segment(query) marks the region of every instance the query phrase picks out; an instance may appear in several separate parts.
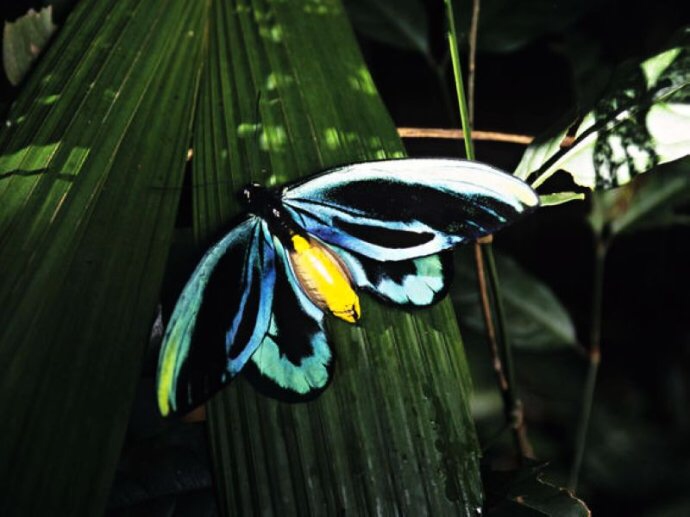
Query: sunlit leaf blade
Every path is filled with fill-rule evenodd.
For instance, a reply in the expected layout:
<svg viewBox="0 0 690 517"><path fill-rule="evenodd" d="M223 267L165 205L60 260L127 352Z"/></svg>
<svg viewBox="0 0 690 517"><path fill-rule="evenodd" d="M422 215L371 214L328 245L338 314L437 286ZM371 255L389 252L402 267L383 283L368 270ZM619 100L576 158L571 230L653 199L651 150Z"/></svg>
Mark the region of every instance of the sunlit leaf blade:
<svg viewBox="0 0 690 517"><path fill-rule="evenodd" d="M555 486L545 481L541 475L545 465L526 465L517 470L511 471L495 471L485 472L484 479L487 492L487 516L498 517L530 516L535 517L543 516L554 517L589 517L591 513L586 504L564 488Z"/></svg>
<svg viewBox="0 0 690 517"><path fill-rule="evenodd" d="M446 301L432 310L409 313L385 307L366 298L361 327L330 321L329 330L337 357L334 381L317 400L304 404L283 404L260 395L241 376L208 405L212 450L224 514L232 515L330 515L345 514L474 515L482 500L478 474L479 452L468 406L470 379L451 305ZM317 3L265 1L215 3L210 32L210 63L204 74L194 148L195 228L201 246L207 246L239 208L233 191L250 179L276 185L336 164L401 155L402 147L367 72L340 3L330 0ZM255 106L260 91L258 122Z"/></svg>
<svg viewBox="0 0 690 517"><path fill-rule="evenodd" d="M574 325L568 313L549 287L518 265L515 261L504 255L496 254L496 261L501 280L501 291L505 308L507 328L511 344L522 349L538 351L556 349L575 346L577 342ZM451 291L463 325L482 334L485 328L472 262L467 254L463 252L456 271L459 282L458 288Z"/></svg>
<svg viewBox="0 0 690 517"><path fill-rule="evenodd" d="M690 45L686 43L660 53L635 66L622 67L608 92L584 118L577 128L574 143L567 149L559 150L555 139L536 142L526 150L522 163L517 167L521 178L533 178L533 186L539 186L560 169L568 172L576 184L588 188L609 188L625 184L638 175L648 171L659 165L690 154Z"/></svg>
<svg viewBox="0 0 690 517"><path fill-rule="evenodd" d="M526 148L522 158L513 174L525 181L535 171L539 170L550 158L560 151L562 143L568 131L567 125L554 131L549 131L544 135L537 138Z"/></svg>
<svg viewBox="0 0 690 517"><path fill-rule="evenodd" d="M48 6L37 12L31 9L23 16L12 22L5 22L4 26L2 43L3 49L3 65L7 78L12 85L19 84L34 62L40 54L57 27L52 22L52 6Z"/></svg>
<svg viewBox="0 0 690 517"><path fill-rule="evenodd" d="M5 417L0 448L1 515L99 515L103 510L122 444L129 410L157 300L175 219L200 71L207 2L106 0L80 3L27 82L0 135L0 303L0 408Z"/></svg>

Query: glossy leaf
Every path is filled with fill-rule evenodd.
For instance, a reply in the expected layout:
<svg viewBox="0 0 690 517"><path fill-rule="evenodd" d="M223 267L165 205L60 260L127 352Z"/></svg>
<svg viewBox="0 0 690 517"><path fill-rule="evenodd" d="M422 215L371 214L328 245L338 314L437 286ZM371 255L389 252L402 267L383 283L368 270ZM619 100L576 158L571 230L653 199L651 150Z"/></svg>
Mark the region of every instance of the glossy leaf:
<svg viewBox="0 0 690 517"><path fill-rule="evenodd" d="M515 261L504 255L496 254L497 267L501 281L501 288L511 344L519 348L536 351L556 349L575 346L577 342L573 323L568 313L548 286L519 266ZM462 324L476 332L483 333L485 329L472 261L468 254L464 253L457 267L458 287L452 293Z"/></svg>
<svg viewBox="0 0 690 517"><path fill-rule="evenodd" d="M428 19L425 4L419 0L345 0L344 4L355 29L369 38L392 46L416 51L425 56L430 56Z"/></svg>
<svg viewBox="0 0 690 517"><path fill-rule="evenodd" d="M513 52L547 34L560 32L575 22L596 4L591 1L561 0L481 0L478 36L478 48L483 51L504 53ZM464 33L468 32L471 16L472 0L454 0L459 29Z"/></svg>
<svg viewBox="0 0 690 517"><path fill-rule="evenodd" d="M80 3L28 79L0 133L0 297L0 408L6 416L0 446L1 515L97 515L103 512L124 437L128 415L158 297L175 220L200 72L207 2L104 0Z"/></svg>
<svg viewBox="0 0 690 517"><path fill-rule="evenodd" d="M690 221L687 215L680 210L690 204L690 160L685 159L660 168L657 174L644 177L638 182L605 192L596 199L589 222L596 228L602 228L605 224L613 235L676 225L687 225Z"/></svg>
<svg viewBox="0 0 690 517"><path fill-rule="evenodd" d="M261 395L240 376L207 405L213 455L223 511L232 515L319 515L392 513L397 514L473 515L482 498L478 475L479 452L469 411L470 380L455 319L448 300L429 310L408 313L363 299L361 327L330 319L328 331L336 357L335 375L328 389L316 400L303 404L284 404ZM225 230L240 207L234 192L250 180L273 186L337 164L402 155L402 146L365 67L340 3L329 0L317 3L279 2L216 2L209 31L209 66L205 69L195 129L193 174L195 234L202 250Z"/></svg>
<svg viewBox="0 0 690 517"><path fill-rule="evenodd" d="M561 150L561 145L568 132L569 124L565 124L561 122L557 125L565 127L550 128L545 134L538 137L526 148L521 160L514 172L514 175L526 181L531 176L533 172L540 170L549 160Z"/></svg>
<svg viewBox="0 0 690 517"><path fill-rule="evenodd" d="M0 285L0 406L8 417L0 443L2 494L0 510L3 515L64 514L89 515L102 513L122 440L150 324L153 319L176 215L186 157L193 154L192 203L195 235L202 248L229 223L237 208L235 190L250 178L274 185L337 163L402 155L402 146L372 84L339 3L234 2L133 1L82 3L76 8L26 84L0 136L0 268L4 277ZM409 314L366 301L363 327L331 326L339 357L338 383L314 404L287 406L262 397L238 381L211 406L212 443L224 509L258 511L269 504L285 513L346 508L360 514L383 508L472 515L482 499L478 470L479 451L468 407L470 380L455 320L448 301L429 311Z"/></svg>
<svg viewBox="0 0 690 517"><path fill-rule="evenodd" d="M609 188L627 183L634 177L662 164L690 154L690 55L690 44L685 43L662 52L634 66L623 67L608 92L582 120L576 128L574 144L560 151L556 144L561 139L565 129L553 138L541 139L528 148L517 170L520 178L533 178L533 186L539 186L560 169L568 172L576 184L588 188Z"/></svg>
<svg viewBox="0 0 690 517"><path fill-rule="evenodd" d="M131 440L128 435L128 446L123 452L123 457L115 478L108 502L107 515L145 515L149 517L167 516L172 514L160 510L159 502L164 507L175 506L175 515L185 515L196 516L205 515L201 508L216 509L214 497L213 483L206 444L206 430L204 424L191 424L176 422L166 426L162 425L159 417L157 429L147 429L151 434ZM151 400L150 392L155 389L152 382L142 384L150 393L138 393L138 400ZM191 502L195 505L194 512L184 512ZM155 415L155 409L148 405L149 415ZM216 511L207 515L218 515Z"/></svg>
<svg viewBox="0 0 690 517"><path fill-rule="evenodd" d="M514 471L495 471L485 472L484 480L487 492L487 516L494 517L532 516L575 517L588 517L592 514L584 502L565 489L551 484L543 480L542 475L543 465L529 465Z"/></svg>
<svg viewBox="0 0 690 517"><path fill-rule="evenodd" d="M6 76L12 85L18 85L40 54L57 27L52 22L52 6L48 6L37 12L31 9L23 16L12 22L5 22L2 42L3 48L3 64Z"/></svg>

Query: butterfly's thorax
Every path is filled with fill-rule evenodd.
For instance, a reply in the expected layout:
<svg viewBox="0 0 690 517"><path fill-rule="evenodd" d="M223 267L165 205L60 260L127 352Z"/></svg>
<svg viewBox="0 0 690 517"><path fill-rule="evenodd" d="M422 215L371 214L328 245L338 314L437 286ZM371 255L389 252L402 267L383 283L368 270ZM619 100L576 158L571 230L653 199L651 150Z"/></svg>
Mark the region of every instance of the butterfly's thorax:
<svg viewBox="0 0 690 517"><path fill-rule="evenodd" d="M353 283L347 268L334 252L325 244L302 230L283 207L279 192L256 185L252 185L243 189L243 195L250 211L263 219L268 225L271 234L277 238L285 250L291 270L304 293L319 308L330 312L337 317L352 323L357 322L360 316L359 298L353 287Z"/></svg>

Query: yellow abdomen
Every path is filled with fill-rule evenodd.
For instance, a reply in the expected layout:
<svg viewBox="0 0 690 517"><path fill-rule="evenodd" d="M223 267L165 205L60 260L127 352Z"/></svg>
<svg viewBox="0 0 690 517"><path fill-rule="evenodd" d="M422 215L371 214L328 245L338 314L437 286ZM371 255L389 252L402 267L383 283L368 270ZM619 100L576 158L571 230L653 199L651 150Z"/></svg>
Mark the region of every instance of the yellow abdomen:
<svg viewBox="0 0 690 517"><path fill-rule="evenodd" d="M333 252L317 241L312 239L308 239L296 234L291 236L292 248L288 253L288 257L294 272L303 290L312 302L323 310L327 310L337 317L351 323L357 322L360 316L360 307L358 295L353 289L351 280L346 268Z"/></svg>

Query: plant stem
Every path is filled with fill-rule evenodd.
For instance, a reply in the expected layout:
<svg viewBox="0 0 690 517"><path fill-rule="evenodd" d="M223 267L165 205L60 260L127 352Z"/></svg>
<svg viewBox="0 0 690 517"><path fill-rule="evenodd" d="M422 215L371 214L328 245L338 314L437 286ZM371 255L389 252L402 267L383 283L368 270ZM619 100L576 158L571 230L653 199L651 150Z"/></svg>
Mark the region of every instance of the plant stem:
<svg viewBox="0 0 690 517"><path fill-rule="evenodd" d="M583 394L581 409L578 421L573 464L571 469L568 486L574 493L576 489L583 459L596 382L601 356L600 344L601 340L603 285L605 262L607 250L607 242L600 233L595 233L594 275L593 280L590 346L588 352L588 358L589 364Z"/></svg>
<svg viewBox="0 0 690 517"><path fill-rule="evenodd" d="M488 236L475 244L475 254L480 295L482 300L482 310L487 329L487 339L494 369L503 399L505 417L513 432L513 437L521 459L525 457L533 457L533 451L527 439L522 402L517 395L515 387L512 353L508 342L502 301L491 243L492 237ZM474 159L474 150L471 138L472 131L465 96L456 34L454 17L450 0L445 0L448 28L448 41L451 57L467 158ZM470 42L470 46L476 45L476 38ZM473 14L478 15L478 4ZM488 263L488 276L485 272ZM475 51L471 48L470 54ZM476 25L476 21L471 22ZM505 371L503 366L505 361Z"/></svg>
<svg viewBox="0 0 690 517"><path fill-rule="evenodd" d="M497 330L496 334L499 354L494 357L494 362L502 357L505 368L507 381L504 398L504 411L506 419L513 433L513 438L517 449L520 453L520 458L534 458L533 449L527 437L523 405L517 393L516 386L513 359L505 319L505 313L500 290L499 279L494 257L492 246L485 244L483 246L488 273L489 285L493 302L493 311L497 324ZM492 348L497 345L493 343Z"/></svg>
<svg viewBox="0 0 690 517"><path fill-rule="evenodd" d="M475 88L476 54L480 4L480 0L473 0L472 11L472 15L469 36L468 78L468 92L469 118L470 126L474 126Z"/></svg>
<svg viewBox="0 0 690 517"><path fill-rule="evenodd" d="M471 126L464 89L457 39L455 24L451 0L445 0L446 12L446 16L448 24L448 33L447 35L451 58L454 80L458 102L464 138L466 157L471 160L475 158L474 149L471 137Z"/></svg>

